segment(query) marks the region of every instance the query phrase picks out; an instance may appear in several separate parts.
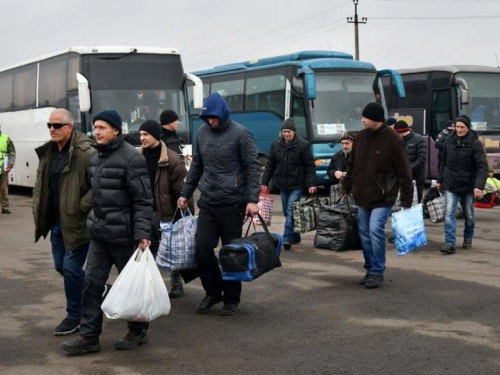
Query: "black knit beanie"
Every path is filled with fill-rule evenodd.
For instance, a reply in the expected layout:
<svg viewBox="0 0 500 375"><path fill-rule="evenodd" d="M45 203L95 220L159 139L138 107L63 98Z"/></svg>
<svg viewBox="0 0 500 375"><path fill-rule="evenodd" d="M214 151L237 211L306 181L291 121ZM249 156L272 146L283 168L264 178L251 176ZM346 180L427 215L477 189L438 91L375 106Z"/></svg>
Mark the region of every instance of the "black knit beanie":
<svg viewBox="0 0 500 375"><path fill-rule="evenodd" d="M385 115L384 110L381 104L377 102L371 102L363 109L362 116L373 121L378 122L384 122L385 118Z"/></svg>
<svg viewBox="0 0 500 375"><path fill-rule="evenodd" d="M101 120L106 122L110 125L119 130L120 134L122 131L122 121L121 117L116 110L104 110L96 115L93 119L93 125L97 120Z"/></svg>
<svg viewBox="0 0 500 375"><path fill-rule="evenodd" d="M460 122L464 123L467 127L469 130L471 127L471 121L469 117L465 115L460 115L462 116L458 116L455 120L455 124L460 121Z"/></svg>
<svg viewBox="0 0 500 375"><path fill-rule="evenodd" d="M292 118L288 118L283 121L281 129L283 130L286 129L290 130L294 132L296 132L296 126L294 121Z"/></svg>
<svg viewBox="0 0 500 375"><path fill-rule="evenodd" d="M151 119L146 121L140 126L139 131L144 131L148 133L155 138L155 139L160 140L161 136L161 128L160 124L156 121Z"/></svg>
<svg viewBox="0 0 500 375"><path fill-rule="evenodd" d="M160 117L160 121L161 125L166 125L171 123L179 119L179 118L176 112L172 110L165 110L161 113Z"/></svg>

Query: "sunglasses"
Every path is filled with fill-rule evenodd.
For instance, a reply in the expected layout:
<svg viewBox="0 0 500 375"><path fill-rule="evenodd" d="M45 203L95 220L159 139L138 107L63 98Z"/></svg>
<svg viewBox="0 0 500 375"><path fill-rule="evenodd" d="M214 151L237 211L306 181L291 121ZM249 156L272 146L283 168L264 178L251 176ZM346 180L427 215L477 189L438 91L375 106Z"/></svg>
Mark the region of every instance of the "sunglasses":
<svg viewBox="0 0 500 375"><path fill-rule="evenodd" d="M47 127L49 130L52 126L55 129L60 129L64 126L68 125L72 125L69 123L47 123Z"/></svg>

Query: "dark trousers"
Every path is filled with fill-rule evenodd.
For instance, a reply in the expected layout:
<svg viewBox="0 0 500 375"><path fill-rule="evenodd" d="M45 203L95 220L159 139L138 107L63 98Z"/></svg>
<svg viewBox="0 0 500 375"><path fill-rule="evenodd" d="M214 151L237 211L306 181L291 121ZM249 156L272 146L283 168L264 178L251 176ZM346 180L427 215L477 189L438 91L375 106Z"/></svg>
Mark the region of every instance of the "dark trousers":
<svg viewBox="0 0 500 375"><path fill-rule="evenodd" d="M223 245L227 244L234 239L240 238L242 234L242 228L246 205L210 205L200 203L200 208L198 216L196 237L195 238L196 245L195 254L201 281L207 296L218 298L222 295L224 303L240 303L241 286L241 282L237 281L226 281L222 280L222 275L214 249L218 246L219 236Z"/></svg>
<svg viewBox="0 0 500 375"><path fill-rule="evenodd" d="M133 243L127 245L110 243L93 240L91 240L87 260L83 297L83 318L81 322L80 334L84 336L100 336L102 329L103 313L101 307L103 300L104 287L108 279L112 267L114 264L120 273L135 251L135 247ZM128 328L132 331L139 333L147 328L147 323L141 322L128 322Z"/></svg>
<svg viewBox="0 0 500 375"><path fill-rule="evenodd" d="M417 199L418 199L417 203L421 203L423 198L423 191L424 187L425 179L418 180L417 178L416 182L417 194Z"/></svg>

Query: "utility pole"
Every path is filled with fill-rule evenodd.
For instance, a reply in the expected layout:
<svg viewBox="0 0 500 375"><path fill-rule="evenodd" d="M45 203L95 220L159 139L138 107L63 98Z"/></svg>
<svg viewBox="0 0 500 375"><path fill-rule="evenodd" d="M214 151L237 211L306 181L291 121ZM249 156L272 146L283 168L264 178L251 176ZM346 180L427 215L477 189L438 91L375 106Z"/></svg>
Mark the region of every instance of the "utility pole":
<svg viewBox="0 0 500 375"><path fill-rule="evenodd" d="M353 0L353 1L355 8L355 12L354 17L348 17L347 20L348 23L354 23L355 37L355 59L359 61L359 39L358 24L366 24L367 22L367 17L362 17L360 21L358 18L357 8L359 0Z"/></svg>

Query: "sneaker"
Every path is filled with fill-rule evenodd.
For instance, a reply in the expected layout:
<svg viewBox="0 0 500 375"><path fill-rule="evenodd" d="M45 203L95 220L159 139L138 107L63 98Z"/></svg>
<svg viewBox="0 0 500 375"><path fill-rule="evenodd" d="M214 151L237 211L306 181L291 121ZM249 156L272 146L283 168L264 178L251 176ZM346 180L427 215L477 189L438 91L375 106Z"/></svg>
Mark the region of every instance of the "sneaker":
<svg viewBox="0 0 500 375"><path fill-rule="evenodd" d="M446 244L441 247L440 251L445 254L455 254L456 250L455 251L455 246L451 244Z"/></svg>
<svg viewBox="0 0 500 375"><path fill-rule="evenodd" d="M67 341L60 344L60 348L64 351L71 354L82 354L96 352L100 352L100 344L98 336L85 336L79 335L77 339L73 341Z"/></svg>
<svg viewBox="0 0 500 375"><path fill-rule="evenodd" d="M11 214L11 211L7 208L3 208L2 210L2 214Z"/></svg>
<svg viewBox="0 0 500 375"><path fill-rule="evenodd" d="M111 284L107 283L106 283L104 287L104 291L102 295L103 301L109 293L112 286Z"/></svg>
<svg viewBox="0 0 500 375"><path fill-rule="evenodd" d="M78 320L66 318L54 329L54 335L57 336L62 336L69 335L78 331L79 331L80 325L80 320Z"/></svg>
<svg viewBox="0 0 500 375"><path fill-rule="evenodd" d="M239 309L239 304L237 303L232 304L228 303L224 303L223 307L220 313L220 315L226 316L233 315L237 313Z"/></svg>
<svg viewBox="0 0 500 375"><path fill-rule="evenodd" d="M146 331L139 333L130 330L125 337L118 339L115 343L115 349L120 350L126 350L133 349L140 345L148 343L148 339Z"/></svg>
<svg viewBox="0 0 500 375"><path fill-rule="evenodd" d="M369 275L366 280L365 283L365 287L369 289L376 288L380 287L381 286L384 279L383 276L371 275Z"/></svg>
<svg viewBox="0 0 500 375"><path fill-rule="evenodd" d="M183 296L184 292L183 285L181 284L175 284L177 285L172 285L169 293L169 297L172 298L178 298Z"/></svg>
<svg viewBox="0 0 500 375"><path fill-rule="evenodd" d="M198 305L194 311L198 314L204 314L208 312L214 305L219 303L222 302L222 297L220 296L216 298L210 296L206 296Z"/></svg>
<svg viewBox="0 0 500 375"><path fill-rule="evenodd" d="M464 242L463 243L462 248L467 249L472 247L472 238L464 238Z"/></svg>
<svg viewBox="0 0 500 375"><path fill-rule="evenodd" d="M290 250L292 246L291 242L287 240L288 241L284 241L283 248L286 250Z"/></svg>
<svg viewBox="0 0 500 375"><path fill-rule="evenodd" d="M368 280L369 275L365 275L359 282L358 284L361 285L365 285L367 278Z"/></svg>

